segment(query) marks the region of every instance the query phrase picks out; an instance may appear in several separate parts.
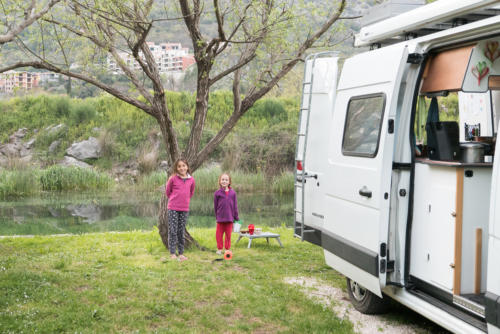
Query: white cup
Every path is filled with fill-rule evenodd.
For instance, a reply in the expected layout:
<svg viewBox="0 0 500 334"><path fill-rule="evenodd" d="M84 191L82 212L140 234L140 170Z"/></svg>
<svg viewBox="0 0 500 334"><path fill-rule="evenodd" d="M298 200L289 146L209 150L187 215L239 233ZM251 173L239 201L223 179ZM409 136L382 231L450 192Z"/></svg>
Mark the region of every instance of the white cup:
<svg viewBox="0 0 500 334"><path fill-rule="evenodd" d="M484 158L484 162L487 163L492 163L493 161L493 156L491 155L485 155Z"/></svg>

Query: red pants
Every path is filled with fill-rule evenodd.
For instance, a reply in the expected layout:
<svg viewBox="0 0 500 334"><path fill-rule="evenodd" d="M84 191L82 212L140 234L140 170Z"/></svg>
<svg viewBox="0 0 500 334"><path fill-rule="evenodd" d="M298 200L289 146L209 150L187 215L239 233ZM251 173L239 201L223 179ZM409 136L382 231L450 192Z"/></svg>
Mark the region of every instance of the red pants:
<svg viewBox="0 0 500 334"><path fill-rule="evenodd" d="M223 237L224 233L226 235L224 245L225 250L229 250L231 246L231 235L233 227L233 223L232 222L228 222L222 223L217 222L216 233L217 248L222 251L223 245Z"/></svg>

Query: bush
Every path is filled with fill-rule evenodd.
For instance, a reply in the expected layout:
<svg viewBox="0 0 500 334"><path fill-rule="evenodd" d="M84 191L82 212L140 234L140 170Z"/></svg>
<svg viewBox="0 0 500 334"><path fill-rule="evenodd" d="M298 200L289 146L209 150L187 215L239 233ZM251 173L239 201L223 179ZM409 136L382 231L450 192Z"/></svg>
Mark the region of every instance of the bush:
<svg viewBox="0 0 500 334"><path fill-rule="evenodd" d="M93 119L96 115L96 113L94 107L91 102L92 101L87 100L83 101L82 101L72 108L70 115L70 123L74 125L78 125L81 123L88 122Z"/></svg>

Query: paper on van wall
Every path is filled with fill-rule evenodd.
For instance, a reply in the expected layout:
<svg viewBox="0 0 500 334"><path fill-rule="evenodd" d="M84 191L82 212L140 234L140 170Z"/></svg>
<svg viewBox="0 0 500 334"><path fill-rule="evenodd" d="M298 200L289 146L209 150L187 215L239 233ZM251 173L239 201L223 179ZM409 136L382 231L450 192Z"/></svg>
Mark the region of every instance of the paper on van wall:
<svg viewBox="0 0 500 334"><path fill-rule="evenodd" d="M473 48L462 86L462 91L467 92L486 92L488 89L488 83L490 75L500 75L500 39L491 39L487 40L481 41Z"/></svg>

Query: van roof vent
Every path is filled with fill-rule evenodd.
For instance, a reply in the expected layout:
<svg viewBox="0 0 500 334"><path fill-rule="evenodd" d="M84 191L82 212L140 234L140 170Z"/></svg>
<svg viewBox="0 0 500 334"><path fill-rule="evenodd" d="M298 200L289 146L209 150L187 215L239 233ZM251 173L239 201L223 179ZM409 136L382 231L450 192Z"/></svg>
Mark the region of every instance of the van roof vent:
<svg viewBox="0 0 500 334"><path fill-rule="evenodd" d="M382 4L372 7L369 13L362 20L362 28L355 38L355 46L367 46L377 44L391 44L412 38L420 37L458 26L489 18L500 14L499 0L441 0L425 5L425 0L390 0Z"/></svg>

